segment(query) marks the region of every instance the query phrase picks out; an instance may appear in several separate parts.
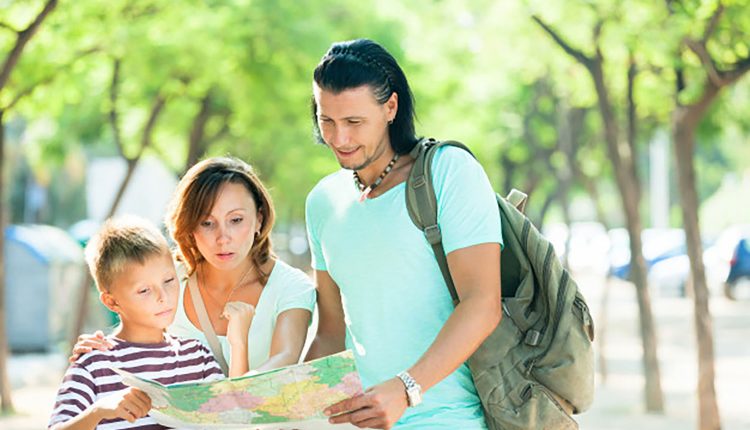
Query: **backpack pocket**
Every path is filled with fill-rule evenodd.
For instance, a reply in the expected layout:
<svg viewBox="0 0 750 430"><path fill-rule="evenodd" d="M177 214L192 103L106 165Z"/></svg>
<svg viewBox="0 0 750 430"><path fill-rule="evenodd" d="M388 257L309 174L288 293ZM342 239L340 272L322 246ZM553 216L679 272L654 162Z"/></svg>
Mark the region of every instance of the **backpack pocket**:
<svg viewBox="0 0 750 430"><path fill-rule="evenodd" d="M516 385L513 391L502 400L490 402L488 406L489 412L487 420L489 429L518 430L536 429L545 430L578 430L578 425L566 412L553 393L540 384L526 380Z"/></svg>
<svg viewBox="0 0 750 430"><path fill-rule="evenodd" d="M567 300L558 326L548 351L534 362L530 364L533 377L570 404L574 413L579 413L587 409L593 401L594 385L594 362L592 342L594 335L593 319L582 295L574 288L575 294Z"/></svg>

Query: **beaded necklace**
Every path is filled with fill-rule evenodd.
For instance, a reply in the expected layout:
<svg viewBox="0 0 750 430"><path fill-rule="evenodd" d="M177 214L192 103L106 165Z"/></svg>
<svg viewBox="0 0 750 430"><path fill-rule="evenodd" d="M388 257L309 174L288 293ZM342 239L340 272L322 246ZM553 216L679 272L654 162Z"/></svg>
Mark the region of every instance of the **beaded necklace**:
<svg viewBox="0 0 750 430"><path fill-rule="evenodd" d="M357 187L361 193L359 198L359 202L363 202L365 199L369 198L370 193L378 186L381 184L384 178L392 169L398 159L400 155L396 153L380 175L371 185L367 186L364 184L356 171L353 172L354 181Z"/></svg>

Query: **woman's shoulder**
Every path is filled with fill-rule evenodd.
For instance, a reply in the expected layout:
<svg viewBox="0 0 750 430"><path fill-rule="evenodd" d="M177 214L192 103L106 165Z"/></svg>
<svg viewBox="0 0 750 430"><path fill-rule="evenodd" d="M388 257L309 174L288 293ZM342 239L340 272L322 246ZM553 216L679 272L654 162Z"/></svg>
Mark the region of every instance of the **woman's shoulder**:
<svg viewBox="0 0 750 430"><path fill-rule="evenodd" d="M313 282L310 276L303 271L297 268L292 266L281 259L277 259L274 266L269 282L273 281L276 284L282 284L286 285L290 284L307 285L312 286Z"/></svg>

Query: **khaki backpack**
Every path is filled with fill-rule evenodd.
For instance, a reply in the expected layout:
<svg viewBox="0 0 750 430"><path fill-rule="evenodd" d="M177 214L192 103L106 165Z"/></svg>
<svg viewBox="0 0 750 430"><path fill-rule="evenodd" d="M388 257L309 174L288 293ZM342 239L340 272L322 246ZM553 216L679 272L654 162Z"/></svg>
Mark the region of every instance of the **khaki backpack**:
<svg viewBox="0 0 750 430"><path fill-rule="evenodd" d="M501 256L501 284L503 317L500 323L467 362L484 409L486 421L490 430L539 429L578 429L578 424L570 417L587 409L593 401L594 373L592 342L594 337L594 328L587 304L575 283L556 257L551 243L541 235L522 212L526 196L514 189L507 199L496 195L500 213L504 246ZM454 303L458 305L458 297L450 275L437 220L437 202L432 182L431 163L438 148L448 145L472 152L461 143L452 141L439 142L431 139L422 139L409 154L416 159L406 183L406 205L414 224L423 231L433 249Z"/></svg>

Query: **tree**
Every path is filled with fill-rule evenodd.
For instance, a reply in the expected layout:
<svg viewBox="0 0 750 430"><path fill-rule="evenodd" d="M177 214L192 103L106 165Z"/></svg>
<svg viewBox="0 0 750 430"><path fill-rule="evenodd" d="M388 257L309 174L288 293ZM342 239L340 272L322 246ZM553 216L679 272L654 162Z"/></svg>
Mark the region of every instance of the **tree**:
<svg viewBox="0 0 750 430"><path fill-rule="evenodd" d="M677 165L679 190L682 202L681 206L692 279L696 335L698 348L698 416L700 429L709 430L721 428L720 419L714 383L715 372L712 316L708 307L709 293L706 281L700 226L698 216L699 202L696 186L696 174L694 162L697 129L709 109L716 101L723 89L730 87L750 71L750 58L747 41L750 31L750 22L743 17L750 6L748 2L701 1L696 4L674 4L667 2L672 20L699 19L702 12L709 9L702 34L688 28L678 49L675 71L675 106L672 115L672 136ZM698 68L700 73L691 73L692 69ZM697 56L698 66L692 61Z"/></svg>
<svg viewBox="0 0 750 430"><path fill-rule="evenodd" d="M4 236L6 212L3 177L5 177L4 160L5 131L3 122L7 111L16 102L11 102L0 107L0 399L0 408L4 413L13 411L13 406L7 372L7 358L9 354L8 348L4 297L5 296L4 246L5 240ZM58 4L57 0L48 0L32 21L25 29L18 31L8 23L3 22L1 26L15 33L15 42L6 56L0 69L0 98L4 98L11 76L27 45L38 31L41 25Z"/></svg>
<svg viewBox="0 0 750 430"><path fill-rule="evenodd" d="M586 69L592 81L596 92L599 111L604 129L604 139L613 168L625 215L630 244L630 278L635 284L640 313L640 327L643 346L646 387L645 392L646 410L654 412L664 412L663 397L657 350L656 332L648 287L646 265L642 250L641 232L643 227L640 212L641 191L636 166L637 155L636 140L636 112L633 91L637 74L636 62L632 54L629 58L624 71L627 77L626 102L627 110L625 127L620 126L613 104L614 95L605 73L605 58L601 43L601 35L607 23L600 12L593 29L592 52L588 54L572 45L539 15L531 15L535 23L567 54ZM621 128L626 128L626 136L621 135Z"/></svg>

